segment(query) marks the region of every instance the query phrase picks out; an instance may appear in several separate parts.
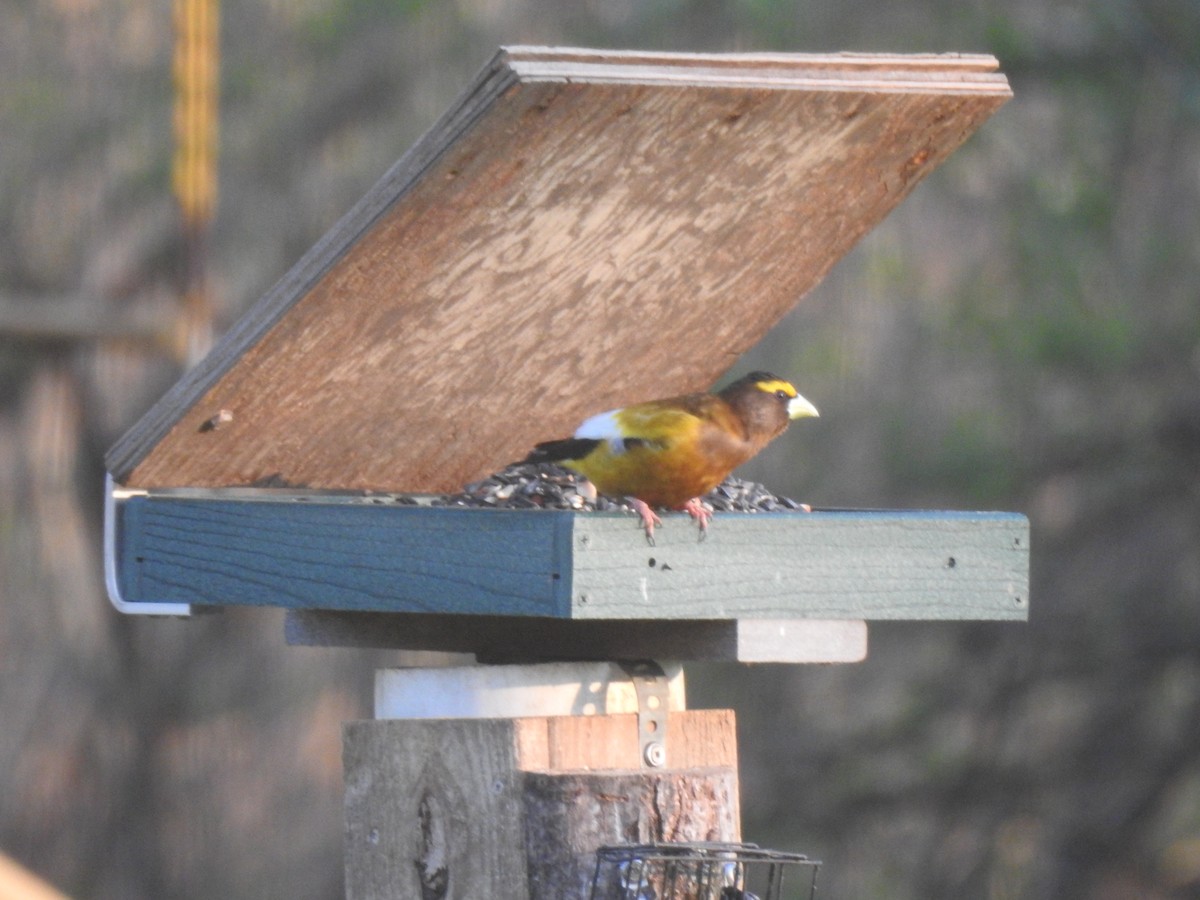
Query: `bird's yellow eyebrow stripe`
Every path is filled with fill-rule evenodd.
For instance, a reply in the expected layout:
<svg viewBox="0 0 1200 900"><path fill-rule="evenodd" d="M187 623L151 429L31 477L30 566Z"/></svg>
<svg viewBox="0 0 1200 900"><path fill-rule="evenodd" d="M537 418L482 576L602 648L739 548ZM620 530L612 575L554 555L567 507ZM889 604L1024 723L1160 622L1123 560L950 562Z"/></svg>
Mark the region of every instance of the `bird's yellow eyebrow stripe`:
<svg viewBox="0 0 1200 900"><path fill-rule="evenodd" d="M781 380L772 380L768 381L760 381L755 383L756 388L766 393L774 393L781 390L789 397L793 398L797 396L797 392L793 385L788 382Z"/></svg>

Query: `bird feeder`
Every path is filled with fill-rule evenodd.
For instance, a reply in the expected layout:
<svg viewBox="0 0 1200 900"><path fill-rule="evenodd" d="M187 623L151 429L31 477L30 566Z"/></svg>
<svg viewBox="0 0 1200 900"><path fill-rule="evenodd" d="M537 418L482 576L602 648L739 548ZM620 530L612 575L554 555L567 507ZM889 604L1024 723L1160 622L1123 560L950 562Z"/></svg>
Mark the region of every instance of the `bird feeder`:
<svg viewBox="0 0 1200 900"><path fill-rule="evenodd" d="M650 548L632 519L616 513L432 508L424 500L493 472L597 410L707 387L822 279L832 266L1011 95L993 57L953 55L676 54L517 47L501 50L431 130L110 451L105 546L110 596L122 612L172 614L236 604L284 607L289 642L453 651L503 665L379 673L376 720L346 726L347 895L569 897L592 877L596 848L634 836L637 842L740 840L732 712L686 710L680 661L849 662L865 657L868 621L884 619L1025 619L1028 611L1028 521L1008 512L834 511L718 515L709 541L670 519ZM619 813L578 814L617 795L628 801ZM622 834L602 833L601 822L622 823Z"/></svg>

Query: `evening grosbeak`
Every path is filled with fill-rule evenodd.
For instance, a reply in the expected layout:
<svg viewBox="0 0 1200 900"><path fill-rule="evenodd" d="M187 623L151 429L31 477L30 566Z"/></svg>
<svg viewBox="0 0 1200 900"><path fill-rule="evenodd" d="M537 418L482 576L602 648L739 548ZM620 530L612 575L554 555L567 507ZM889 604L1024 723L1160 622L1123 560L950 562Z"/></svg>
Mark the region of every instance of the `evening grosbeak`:
<svg viewBox="0 0 1200 900"><path fill-rule="evenodd" d="M556 463L585 476L599 492L614 497L627 496L641 518L648 539L653 543L654 526L662 523L651 507L682 509L698 522L703 539L712 513L699 499L723 481L733 469L750 459L786 429L791 419L818 415L818 410L787 381L767 372L754 371L715 393L696 393L645 402L597 414L584 421L570 438L536 444L525 463Z"/></svg>

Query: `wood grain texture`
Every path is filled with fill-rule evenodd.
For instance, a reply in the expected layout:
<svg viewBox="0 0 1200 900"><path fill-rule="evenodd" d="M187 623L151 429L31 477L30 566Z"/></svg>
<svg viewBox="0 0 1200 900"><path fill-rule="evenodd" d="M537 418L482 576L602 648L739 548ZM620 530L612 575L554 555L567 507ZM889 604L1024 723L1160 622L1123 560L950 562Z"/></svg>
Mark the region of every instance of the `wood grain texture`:
<svg viewBox="0 0 1200 900"><path fill-rule="evenodd" d="M268 605L296 609L520 616L585 620L1026 619L1028 611L1028 521L1021 515L1001 513L909 512L836 512L717 515L706 542L697 542L695 527L684 514L668 515L651 548L631 516L546 511L440 509L364 503L204 499L180 496L139 496L118 505L117 578L128 602L176 602L200 605ZM449 646L422 648L471 651L481 647Z"/></svg>
<svg viewBox="0 0 1200 900"><path fill-rule="evenodd" d="M668 719L668 748L678 744L680 763L652 772L626 763L628 745L637 746L634 716L363 721L346 724L343 735L346 891L347 900L386 897L444 897L448 900L576 896L545 891L548 883L560 884L568 871L572 878L599 845L627 840L736 840L739 832L734 715L730 710L674 712Z"/></svg>
<svg viewBox="0 0 1200 900"><path fill-rule="evenodd" d="M643 765L635 713L594 716L529 717L517 720L518 764L522 770L554 773L584 770L639 769ZM736 723L733 710L672 710L667 718L666 750L668 767L687 768L713 766L737 767Z"/></svg>
<svg viewBox="0 0 1200 900"><path fill-rule="evenodd" d="M530 900L558 900L590 897L597 850L602 846L633 843L715 841L726 842L740 840L737 773L728 767L684 770L551 774L529 773L525 778L525 822ZM695 893L679 893L670 896L695 897Z"/></svg>
<svg viewBox="0 0 1200 900"><path fill-rule="evenodd" d="M523 900L527 897L523 824L523 783L516 756L513 720L386 721L348 723L343 731L343 760L345 787L345 871L347 900L435 897L459 900L486 897L501 900Z"/></svg>
<svg viewBox="0 0 1200 900"><path fill-rule="evenodd" d="M423 509L342 504L135 498L122 506L118 564L122 592L126 598L187 595L204 605L250 605L351 610L476 613L527 616L561 616L569 613L569 572L557 568L569 559L570 517L499 511L497 516L464 518L465 510Z"/></svg>
<svg viewBox="0 0 1200 900"><path fill-rule="evenodd" d="M515 47L498 55L448 113L225 337L206 360L171 390L109 453L105 462L118 481L140 487L250 485L269 478L312 488L438 491L454 489L523 455L535 442L568 433L588 412L709 385L810 289L848 249L1010 96L990 57L629 54ZM220 409L233 414L218 430L203 427Z"/></svg>
<svg viewBox="0 0 1200 900"><path fill-rule="evenodd" d="M657 529L655 548L630 548L629 535L611 518L579 516L575 523L571 614L576 618L669 618L966 619L1026 619L1028 608L1028 523L1023 516L1001 513L931 512L906 511L890 513L832 512L718 516L707 541L697 542L694 526L683 516L672 517L668 528Z"/></svg>

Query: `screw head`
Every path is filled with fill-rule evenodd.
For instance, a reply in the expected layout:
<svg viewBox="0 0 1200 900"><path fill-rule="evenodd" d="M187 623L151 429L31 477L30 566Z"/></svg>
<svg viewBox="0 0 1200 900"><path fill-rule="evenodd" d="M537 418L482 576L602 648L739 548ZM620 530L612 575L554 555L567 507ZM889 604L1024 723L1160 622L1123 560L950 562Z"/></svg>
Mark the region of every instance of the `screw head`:
<svg viewBox="0 0 1200 900"><path fill-rule="evenodd" d="M666 753L664 745L658 741L650 741L644 748L643 754L645 762L648 766L657 768L665 765L666 761Z"/></svg>

